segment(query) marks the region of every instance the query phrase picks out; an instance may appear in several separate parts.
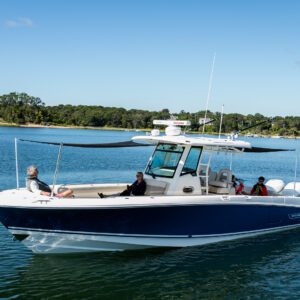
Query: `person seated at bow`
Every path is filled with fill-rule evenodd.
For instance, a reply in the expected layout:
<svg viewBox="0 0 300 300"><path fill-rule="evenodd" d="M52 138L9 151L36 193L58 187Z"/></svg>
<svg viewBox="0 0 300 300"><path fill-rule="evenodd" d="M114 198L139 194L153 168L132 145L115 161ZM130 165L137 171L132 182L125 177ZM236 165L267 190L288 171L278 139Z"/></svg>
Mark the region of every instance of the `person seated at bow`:
<svg viewBox="0 0 300 300"><path fill-rule="evenodd" d="M237 179L235 175L232 175L232 187L236 188L235 189L235 191L236 195L240 195L243 194L244 186L244 185L241 179Z"/></svg>
<svg viewBox="0 0 300 300"><path fill-rule="evenodd" d="M268 196L268 193L267 188L264 184L265 178L262 176L261 175L258 179L258 181L253 187L250 194L256 196Z"/></svg>
<svg viewBox="0 0 300 300"><path fill-rule="evenodd" d="M145 194L146 188L146 182L144 181L143 174L142 172L137 172L136 176L136 180L131 186L127 185L127 189L123 191L120 195L121 196L131 196L129 195L138 196L142 196Z"/></svg>
<svg viewBox="0 0 300 300"><path fill-rule="evenodd" d="M28 166L27 171L26 186L29 191L34 193L38 195L51 196L52 191L48 184L45 183L38 179L38 174L39 172L37 167L35 166ZM68 189L60 193L56 194L53 193L53 196L60 197L67 197L71 196L74 192L70 189Z"/></svg>

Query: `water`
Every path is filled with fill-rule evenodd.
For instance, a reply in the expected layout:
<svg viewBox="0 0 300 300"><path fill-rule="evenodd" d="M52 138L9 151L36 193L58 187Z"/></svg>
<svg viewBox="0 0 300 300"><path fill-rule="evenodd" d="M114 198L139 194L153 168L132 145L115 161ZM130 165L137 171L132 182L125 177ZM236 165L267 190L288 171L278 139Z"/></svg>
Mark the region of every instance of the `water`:
<svg viewBox="0 0 300 300"><path fill-rule="evenodd" d="M77 299L263 299L300 299L300 229L238 241L198 247L179 249L157 249L119 253L105 253L61 255L34 255L18 242L13 241L4 228L0 225L0 298ZM143 170L151 151L151 147L130 149L86 149L64 148L60 173L58 179L58 183L125 182L131 182L137 170ZM137 133L87 130L0 128L0 189L14 188L16 183L14 169L14 137L42 140L95 143L127 140ZM294 179L295 156L293 152L281 152L277 153L236 155L233 159L233 168L236 175L246 180L246 184L252 185L260 174L268 178L280 178L288 182ZM24 185L23 175L28 164L38 164L40 171L41 179L51 182L55 166L57 147L37 144L19 143L20 165L20 183ZM250 141L257 146L300 149L300 140L256 139L251 138ZM218 168L228 167L230 163L230 155L215 155L213 167Z"/></svg>

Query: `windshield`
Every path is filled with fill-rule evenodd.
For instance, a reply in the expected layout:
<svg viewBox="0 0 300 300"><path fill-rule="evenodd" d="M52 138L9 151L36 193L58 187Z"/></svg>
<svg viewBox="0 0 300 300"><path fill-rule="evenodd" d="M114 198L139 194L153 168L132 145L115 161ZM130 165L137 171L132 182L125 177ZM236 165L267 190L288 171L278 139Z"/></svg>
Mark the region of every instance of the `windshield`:
<svg viewBox="0 0 300 300"><path fill-rule="evenodd" d="M198 165L202 151L202 147L191 147L183 168L181 174L182 175L189 174L196 175L196 173Z"/></svg>
<svg viewBox="0 0 300 300"><path fill-rule="evenodd" d="M154 152L153 157L151 161L146 170L146 174L153 176L164 177L168 177L172 178L174 175L181 157L184 150L183 146L168 144L159 144Z"/></svg>

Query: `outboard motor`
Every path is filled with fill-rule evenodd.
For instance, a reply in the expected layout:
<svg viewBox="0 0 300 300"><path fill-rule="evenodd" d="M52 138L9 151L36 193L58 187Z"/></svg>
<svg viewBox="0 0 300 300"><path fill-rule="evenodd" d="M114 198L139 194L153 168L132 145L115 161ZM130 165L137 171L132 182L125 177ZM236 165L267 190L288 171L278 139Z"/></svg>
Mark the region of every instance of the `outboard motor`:
<svg viewBox="0 0 300 300"><path fill-rule="evenodd" d="M281 193L285 186L285 184L283 180L279 179L271 179L267 181L266 184L265 184L268 190L268 192L270 192L274 194L278 194Z"/></svg>
<svg viewBox="0 0 300 300"><path fill-rule="evenodd" d="M293 196L300 197L300 182L289 182L284 188L282 192L283 195L288 196Z"/></svg>

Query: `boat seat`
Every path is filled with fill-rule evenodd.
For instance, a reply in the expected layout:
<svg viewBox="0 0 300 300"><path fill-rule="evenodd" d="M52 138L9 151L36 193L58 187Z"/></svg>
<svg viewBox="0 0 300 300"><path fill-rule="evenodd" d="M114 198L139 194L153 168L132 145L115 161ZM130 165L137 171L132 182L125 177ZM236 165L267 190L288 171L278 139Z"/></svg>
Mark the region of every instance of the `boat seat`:
<svg viewBox="0 0 300 300"><path fill-rule="evenodd" d="M209 192L217 194L232 194L233 192L231 191L232 185L232 171L228 169L221 169L218 173L215 180L210 181L209 184Z"/></svg>
<svg viewBox="0 0 300 300"><path fill-rule="evenodd" d="M209 166L208 171L208 182L210 183L212 181L216 180L217 174L217 172L212 171L212 170ZM206 172L206 166L200 166L199 174L200 178L203 178L203 177L200 176L205 176ZM205 182L205 180L203 180L205 179L201 180L201 182Z"/></svg>
<svg viewBox="0 0 300 300"><path fill-rule="evenodd" d="M161 195L165 194L166 189L168 185L168 183L156 180L157 179L145 179L146 185L146 190L145 195L149 196L152 195Z"/></svg>
<svg viewBox="0 0 300 300"><path fill-rule="evenodd" d="M60 193L67 189L71 189L75 192L74 193L73 195L77 198L99 198L99 193L102 193L109 196L110 195L114 195L120 193L124 190L126 189L128 183L119 183L117 184L87 184L65 185L57 185L54 190L55 193Z"/></svg>
<svg viewBox="0 0 300 300"><path fill-rule="evenodd" d="M234 188L230 186L226 188L211 186L209 186L209 193L216 194L226 194L235 195L236 193Z"/></svg>
<svg viewBox="0 0 300 300"><path fill-rule="evenodd" d="M208 178L209 183L216 180L217 176L218 173L213 171L212 170L209 174L209 180Z"/></svg>

